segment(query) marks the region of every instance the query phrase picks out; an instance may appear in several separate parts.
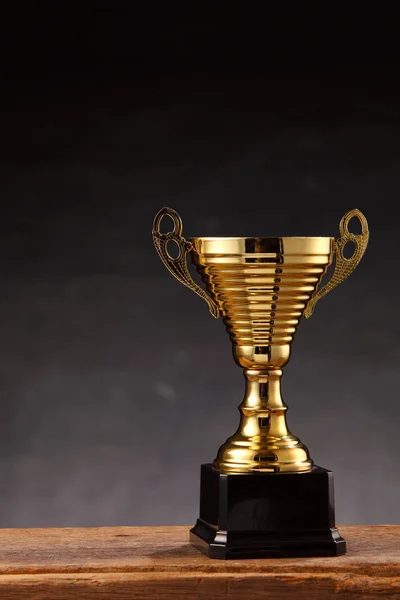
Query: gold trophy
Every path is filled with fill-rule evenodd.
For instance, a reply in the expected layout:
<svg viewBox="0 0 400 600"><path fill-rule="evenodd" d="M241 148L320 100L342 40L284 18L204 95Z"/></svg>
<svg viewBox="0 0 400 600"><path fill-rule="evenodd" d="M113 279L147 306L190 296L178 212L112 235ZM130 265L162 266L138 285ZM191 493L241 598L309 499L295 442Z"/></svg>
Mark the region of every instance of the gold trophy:
<svg viewBox="0 0 400 600"><path fill-rule="evenodd" d="M232 343L234 360L244 369L245 395L239 407L240 419L238 430L221 446L213 463L201 466L200 516L191 532L191 541L200 550L212 558L327 556L346 553L346 544L335 526L333 487L333 472L315 465L306 446L288 428L286 421L287 406L282 400L280 388L282 369L289 360L292 340L301 317L310 317L318 300L348 277L359 263L367 247L369 235L367 220L357 208L345 214L339 224L340 237L336 241L330 237L197 237L185 239L182 235L182 221L174 210L164 207L156 215L153 225L153 240L159 256L166 267L178 280L205 300L213 317L222 317ZM207 292L194 282L188 270L186 259L188 252L205 285ZM161 221L167 216L173 221L173 230L168 233L160 233ZM331 279L321 288L321 281L335 256L335 267ZM355 217L361 223L361 234L349 232L349 221ZM344 248L350 241L355 248L350 259L344 256Z"/></svg>

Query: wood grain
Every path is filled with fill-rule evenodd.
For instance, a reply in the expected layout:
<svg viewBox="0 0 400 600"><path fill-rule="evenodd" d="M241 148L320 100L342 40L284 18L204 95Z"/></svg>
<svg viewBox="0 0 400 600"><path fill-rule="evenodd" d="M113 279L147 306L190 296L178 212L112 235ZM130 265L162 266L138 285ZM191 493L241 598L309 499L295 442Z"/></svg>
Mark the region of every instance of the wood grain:
<svg viewBox="0 0 400 600"><path fill-rule="evenodd" d="M341 600L364 600L379 599L400 600L400 526L340 527L348 543L348 553L343 557L294 559L261 559L229 561L210 560L191 547L188 542L188 527L138 527L38 529L0 529L0 599L45 600L106 598L119 600L156 598L160 600L175 598L200 599L290 599L324 600L339 596Z"/></svg>

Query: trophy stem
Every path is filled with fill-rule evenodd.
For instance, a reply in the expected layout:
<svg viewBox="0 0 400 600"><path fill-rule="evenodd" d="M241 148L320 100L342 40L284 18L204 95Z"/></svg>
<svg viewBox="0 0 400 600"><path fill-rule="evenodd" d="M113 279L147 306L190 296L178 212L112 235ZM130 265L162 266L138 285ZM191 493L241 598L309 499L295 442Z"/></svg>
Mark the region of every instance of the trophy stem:
<svg viewBox="0 0 400 600"><path fill-rule="evenodd" d="M257 471L274 472L300 472L312 470L313 462L307 449L298 438L293 435L287 427L286 416L287 407L281 398L280 385L282 370L276 368L267 370L243 369L246 382L245 396L239 407L241 415L238 430L221 447L213 464L214 468L224 473L241 473Z"/></svg>

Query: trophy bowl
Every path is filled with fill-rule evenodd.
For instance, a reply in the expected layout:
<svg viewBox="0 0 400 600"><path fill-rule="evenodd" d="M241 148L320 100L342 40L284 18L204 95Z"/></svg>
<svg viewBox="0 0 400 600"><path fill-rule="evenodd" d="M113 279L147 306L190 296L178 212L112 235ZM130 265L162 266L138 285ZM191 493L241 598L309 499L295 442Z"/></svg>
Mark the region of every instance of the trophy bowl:
<svg viewBox="0 0 400 600"><path fill-rule="evenodd" d="M239 407L240 420L238 429L220 448L212 464L201 465L200 517L191 532L191 542L210 557L225 558L337 555L345 552L345 543L335 526L332 472L315 465L306 446L288 428L286 420L287 407L282 398L280 388L282 369L289 360L292 340L302 316L309 318L313 312L316 302L350 275L361 259L367 246L369 235L367 221L357 208L345 214L339 225L340 236L337 241L332 237L196 237L185 239L182 235L182 220L172 208L164 207L156 215L153 225L153 241L163 263L178 280L205 300L214 318L221 316L232 343L234 361L243 368L245 380L245 396ZM205 286L206 291L194 282L188 270L186 259L188 252ZM168 233L161 233L160 226L164 216L172 219L173 229ZM353 217L361 222L361 234L350 233L348 224ZM327 284L321 287L323 277L335 258L334 273ZM343 252L349 241L354 247L353 255L348 259ZM175 258L171 247L175 245Z"/></svg>

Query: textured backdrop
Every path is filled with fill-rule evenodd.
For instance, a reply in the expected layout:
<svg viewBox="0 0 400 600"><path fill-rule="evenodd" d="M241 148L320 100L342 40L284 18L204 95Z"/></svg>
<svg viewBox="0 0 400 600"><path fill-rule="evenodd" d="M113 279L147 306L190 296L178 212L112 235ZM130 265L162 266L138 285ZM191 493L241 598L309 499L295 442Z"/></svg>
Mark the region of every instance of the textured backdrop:
<svg viewBox="0 0 400 600"><path fill-rule="evenodd" d="M0 239L0 526L42 526L191 524L197 517L200 463L212 460L219 446L237 426L244 381L231 356L230 343L221 321L212 320L204 303L168 275L151 244L152 217L162 205L170 205L182 215L185 235L337 235L339 219L347 210L358 206L369 220L371 241L363 261L348 281L318 304L313 318L300 324L282 385L290 429L307 444L316 463L335 471L337 523L399 523L399 331L398 200L400 196L399 102L386 73L363 71L330 74L230 73L226 75L185 73L145 75L114 71L108 67L104 74L47 76L10 77L2 89L2 165Z"/></svg>

